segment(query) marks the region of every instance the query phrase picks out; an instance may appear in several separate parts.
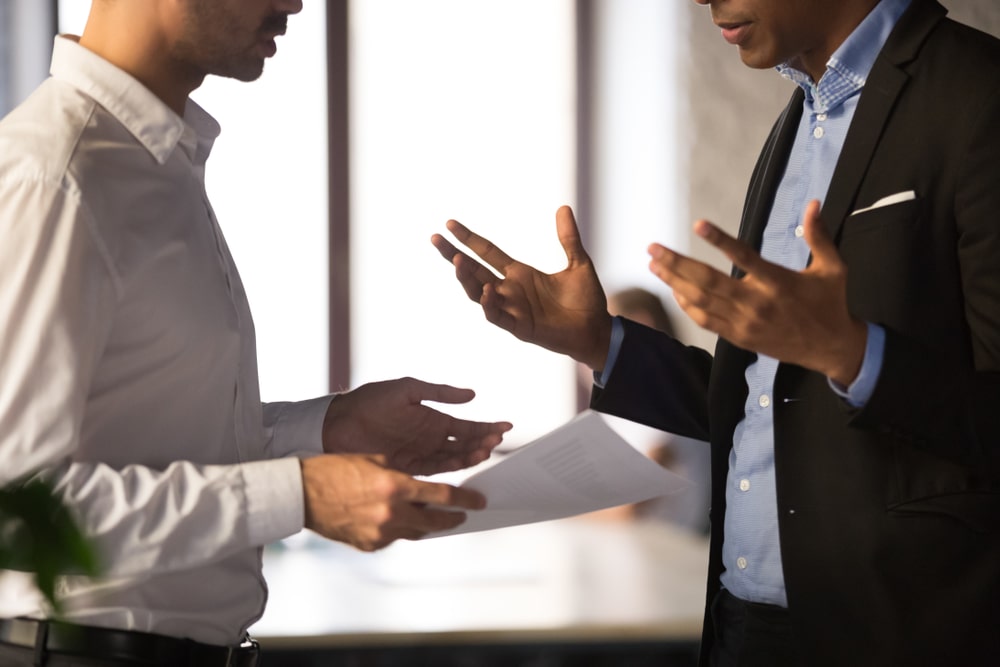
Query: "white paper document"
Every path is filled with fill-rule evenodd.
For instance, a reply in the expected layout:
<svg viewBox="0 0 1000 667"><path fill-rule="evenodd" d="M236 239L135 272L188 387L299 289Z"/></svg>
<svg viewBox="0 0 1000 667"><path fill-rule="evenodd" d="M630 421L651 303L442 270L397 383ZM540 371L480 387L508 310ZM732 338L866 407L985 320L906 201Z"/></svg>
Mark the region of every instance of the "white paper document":
<svg viewBox="0 0 1000 667"><path fill-rule="evenodd" d="M497 463L467 478L460 486L478 491L487 497L487 509L467 512L467 520L456 528L430 533L424 537L434 537L478 531L562 518L624 504L629 504L680 491L691 485L689 481L659 465L635 449L610 427L598 413L587 410L566 424L511 453Z"/></svg>

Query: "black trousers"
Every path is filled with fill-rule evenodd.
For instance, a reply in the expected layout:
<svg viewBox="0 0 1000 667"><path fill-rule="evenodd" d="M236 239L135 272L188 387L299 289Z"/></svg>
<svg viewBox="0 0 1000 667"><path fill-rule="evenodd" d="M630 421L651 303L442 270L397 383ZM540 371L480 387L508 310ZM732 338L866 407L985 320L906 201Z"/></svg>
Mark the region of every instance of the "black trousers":
<svg viewBox="0 0 1000 667"><path fill-rule="evenodd" d="M712 602L711 612L715 633L715 642L710 653L710 667L790 667L799 665L793 647L788 610L779 606L749 602L738 599L723 588Z"/></svg>

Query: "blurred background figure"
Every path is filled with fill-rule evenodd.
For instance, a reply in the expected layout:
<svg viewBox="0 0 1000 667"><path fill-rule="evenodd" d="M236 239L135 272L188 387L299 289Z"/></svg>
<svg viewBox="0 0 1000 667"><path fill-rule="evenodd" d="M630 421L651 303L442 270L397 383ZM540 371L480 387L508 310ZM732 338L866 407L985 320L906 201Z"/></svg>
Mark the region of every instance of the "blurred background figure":
<svg viewBox="0 0 1000 667"><path fill-rule="evenodd" d="M661 520L698 534L707 534L710 497L710 450L706 442L664 432L647 426L609 415L603 415L605 419L623 438L652 459L679 475L691 481L693 485L684 491L637 504L617 507L585 515L589 518L605 520ZM671 317L660 296L644 288L630 287L607 295L609 312L677 337ZM581 409L587 409L594 375L587 366L579 365L579 404Z"/></svg>

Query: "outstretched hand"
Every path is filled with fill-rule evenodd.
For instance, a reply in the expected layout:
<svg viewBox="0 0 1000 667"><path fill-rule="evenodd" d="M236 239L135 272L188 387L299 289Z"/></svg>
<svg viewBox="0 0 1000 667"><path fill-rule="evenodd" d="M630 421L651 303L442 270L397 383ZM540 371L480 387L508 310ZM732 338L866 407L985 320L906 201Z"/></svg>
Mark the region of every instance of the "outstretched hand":
<svg viewBox="0 0 1000 667"><path fill-rule="evenodd" d="M430 240L444 258L454 265L457 277L468 297L482 307L486 319L520 339L569 356L597 370L603 369L610 341L611 321L604 292L592 263L581 242L579 232L571 209L565 205L556 212L557 235L569 261L567 267L556 274L546 274L528 265L513 259L488 240L474 233L457 221L448 220L447 227L457 240L499 273L499 277L489 269L458 249L441 235L434 234Z"/></svg>
<svg viewBox="0 0 1000 667"><path fill-rule="evenodd" d="M328 408L323 427L324 452L333 453L381 454L388 466L408 474L427 475L464 468L486 460L512 425L508 422L476 422L456 418L424 405L425 401L453 404L467 403L476 396L472 390L424 382L409 377L394 380L370 383L335 397Z"/></svg>
<svg viewBox="0 0 1000 667"><path fill-rule="evenodd" d="M820 372L844 386L849 385L858 374L864 354L867 334L865 324L848 313L846 293L847 270L819 217L819 201L811 201L803 217L804 237L812 252L812 261L804 271L793 271L766 261L750 247L702 219L695 223L695 232L725 254L746 275L735 279L706 264L681 255L658 244L649 246L650 270L673 289L674 297L682 309L700 326L743 348Z"/></svg>

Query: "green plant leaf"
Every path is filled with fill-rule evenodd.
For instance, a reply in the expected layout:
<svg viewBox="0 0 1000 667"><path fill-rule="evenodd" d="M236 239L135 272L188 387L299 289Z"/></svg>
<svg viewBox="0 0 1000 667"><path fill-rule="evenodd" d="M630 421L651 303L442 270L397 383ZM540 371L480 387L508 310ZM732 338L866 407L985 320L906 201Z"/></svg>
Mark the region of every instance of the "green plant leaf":
<svg viewBox="0 0 1000 667"><path fill-rule="evenodd" d="M0 568L33 572L39 589L57 614L62 610L55 590L55 583L59 575L74 574L96 576L100 571L94 550L77 525L73 515L54 492L50 484L37 476L26 480L10 484L0 490Z"/></svg>

